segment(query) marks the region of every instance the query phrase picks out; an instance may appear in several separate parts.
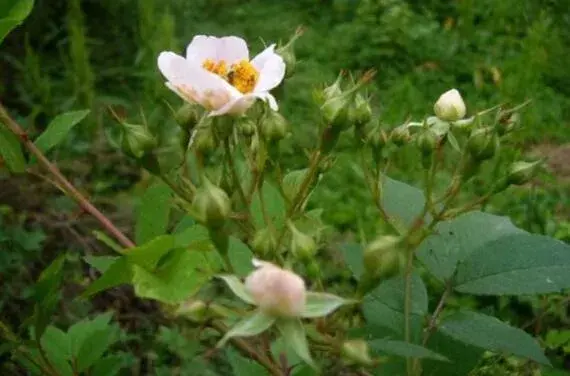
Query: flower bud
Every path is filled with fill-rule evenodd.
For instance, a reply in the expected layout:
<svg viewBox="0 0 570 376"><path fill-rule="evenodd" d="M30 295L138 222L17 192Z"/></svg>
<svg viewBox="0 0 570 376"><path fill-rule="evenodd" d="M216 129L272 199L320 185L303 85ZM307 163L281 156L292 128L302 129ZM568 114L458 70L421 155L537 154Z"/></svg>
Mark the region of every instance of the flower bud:
<svg viewBox="0 0 570 376"><path fill-rule="evenodd" d="M177 316L182 316L188 319L193 322L198 323L202 323L206 321L208 317L208 307L206 303L200 300L191 300L182 304L181 304L175 312Z"/></svg>
<svg viewBox="0 0 570 376"><path fill-rule="evenodd" d="M511 132L520 127L520 114L516 113L504 113L499 115L499 120L497 126L497 131L500 136L502 136Z"/></svg>
<svg viewBox="0 0 570 376"><path fill-rule="evenodd" d="M343 95L333 97L327 100L321 107L321 113L325 122L335 129L342 130L349 128L351 125L349 114L350 106L350 102L348 96L343 94Z"/></svg>
<svg viewBox="0 0 570 376"><path fill-rule="evenodd" d="M251 119L243 117L238 123L238 129L242 135L246 137L250 137L254 135L256 126L254 122Z"/></svg>
<svg viewBox="0 0 570 376"><path fill-rule="evenodd" d="M526 183L530 181L535 175L539 167L543 163L540 159L539 161L531 162L519 161L515 162L510 166L507 178L507 183L515 185L521 185Z"/></svg>
<svg viewBox="0 0 570 376"><path fill-rule="evenodd" d="M276 111L267 111L261 123L261 133L267 142L275 142L280 140L284 138L287 132L288 126L287 122L281 114Z"/></svg>
<svg viewBox="0 0 570 376"><path fill-rule="evenodd" d="M150 151L155 148L157 143L153 135L149 131L147 127L143 125L130 124L126 123L122 123L122 148L125 153L130 156L138 159L142 157L145 153Z"/></svg>
<svg viewBox="0 0 570 376"><path fill-rule="evenodd" d="M254 236L251 245L252 249L258 254L263 256L270 255L274 253L277 245L277 241L272 231L268 228L264 228L264 229L257 231Z"/></svg>
<svg viewBox="0 0 570 376"><path fill-rule="evenodd" d="M303 233L296 228L292 222L289 222L288 225L291 232L291 250L294 256L300 260L310 260L316 253L317 249L317 245L312 237Z"/></svg>
<svg viewBox="0 0 570 376"><path fill-rule="evenodd" d="M386 145L388 141L388 137L385 131L381 127L380 125L376 125L368 134L365 140L372 149L375 156L377 160L380 159L382 150Z"/></svg>
<svg viewBox="0 0 570 376"><path fill-rule="evenodd" d="M417 146L424 155L431 155L433 151L437 148L440 140L438 136L430 129L426 129L419 133L416 139Z"/></svg>
<svg viewBox="0 0 570 376"><path fill-rule="evenodd" d="M342 72L337 78L334 83L320 91L316 91L313 95L315 101L320 107L328 100L336 97L341 96L342 92L341 84L342 78Z"/></svg>
<svg viewBox="0 0 570 376"><path fill-rule="evenodd" d="M400 238L395 236L387 235L379 238L370 243L364 250L364 266L367 274L376 278L388 278L398 273L401 265L402 257L399 247Z"/></svg>
<svg viewBox="0 0 570 376"><path fill-rule="evenodd" d="M193 129L199 121L200 117L200 108L197 104L186 103L177 111L175 115L175 119L182 129L189 130Z"/></svg>
<svg viewBox="0 0 570 376"><path fill-rule="evenodd" d="M455 89L451 89L440 96L434 106L434 111L437 117L445 121L456 121L461 119L465 116L466 112L466 107L464 102L459 92Z"/></svg>
<svg viewBox="0 0 570 376"><path fill-rule="evenodd" d="M215 150L217 146L217 141L213 131L211 127L200 127L195 130L194 138L192 144L192 148L202 154L207 154Z"/></svg>
<svg viewBox="0 0 570 376"><path fill-rule="evenodd" d="M403 125L393 129L390 135L390 139L394 144L398 146L402 146L409 142L411 138L409 130L405 125Z"/></svg>
<svg viewBox="0 0 570 376"><path fill-rule="evenodd" d="M369 366L374 363L369 353L369 349L368 345L366 341L357 339L358 340L349 340L344 342L342 346L341 354L349 363L354 364L365 366Z"/></svg>
<svg viewBox="0 0 570 376"><path fill-rule="evenodd" d="M478 161L483 161L492 158L495 154L497 147L498 143L498 139L494 132L492 128L486 127L488 128L482 128L476 129L472 132L470 137L467 143L467 149L473 158Z"/></svg>
<svg viewBox="0 0 570 376"><path fill-rule="evenodd" d="M221 226L229 216L231 211L231 205L230 200L226 192L211 183L208 179L204 177L204 185L198 189L192 203L192 209L197 217L198 220L210 227L216 228Z"/></svg>
<svg viewBox="0 0 570 376"><path fill-rule="evenodd" d="M361 128L371 120L372 116L372 110L369 103L369 100L360 94L357 94L350 108L349 115L349 119L350 123L354 124L356 128Z"/></svg>
<svg viewBox="0 0 570 376"><path fill-rule="evenodd" d="M284 317L298 317L304 309L306 301L306 288L304 280L292 271L286 270L268 262L254 260L254 265L258 268L248 276L245 281L245 287L252 297L256 305L264 312L270 315Z"/></svg>
<svg viewBox="0 0 570 376"><path fill-rule="evenodd" d="M287 78L291 77L294 74L297 62L297 61L294 49L294 45L297 39L303 34L303 29L299 28L292 37L287 44L278 48L275 52L282 57L286 67L285 76Z"/></svg>

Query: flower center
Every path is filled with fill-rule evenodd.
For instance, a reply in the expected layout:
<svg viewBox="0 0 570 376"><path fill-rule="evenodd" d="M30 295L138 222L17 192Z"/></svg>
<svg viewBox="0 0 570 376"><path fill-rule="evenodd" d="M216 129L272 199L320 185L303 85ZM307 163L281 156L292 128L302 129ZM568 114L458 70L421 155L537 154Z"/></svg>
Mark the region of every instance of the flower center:
<svg viewBox="0 0 570 376"><path fill-rule="evenodd" d="M244 94L249 93L253 91L259 77L259 73L248 60L242 60L234 64L232 64L229 70L225 61L220 61L216 62L211 59L206 59L202 66L207 70L223 78L239 91Z"/></svg>

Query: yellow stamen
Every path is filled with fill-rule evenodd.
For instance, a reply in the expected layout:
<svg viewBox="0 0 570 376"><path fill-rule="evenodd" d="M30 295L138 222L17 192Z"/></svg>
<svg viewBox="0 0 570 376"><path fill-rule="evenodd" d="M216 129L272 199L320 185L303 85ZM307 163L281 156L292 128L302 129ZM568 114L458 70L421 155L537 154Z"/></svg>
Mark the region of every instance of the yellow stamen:
<svg viewBox="0 0 570 376"><path fill-rule="evenodd" d="M259 77L259 73L248 60L242 60L241 61L231 66L231 70L228 74L228 82L243 94L252 92L254 89L256 84Z"/></svg>
<svg viewBox="0 0 570 376"><path fill-rule="evenodd" d="M211 59L207 59L203 62L202 66L207 70L217 75L224 77L226 76L228 72L227 65L225 61L220 61L216 62Z"/></svg>
<svg viewBox="0 0 570 376"><path fill-rule="evenodd" d="M223 78L227 81L239 91L244 94L249 93L253 91L259 77L259 73L248 60L242 60L234 64L232 64L229 70L225 61L222 60L217 62L211 59L206 59L202 65L205 69Z"/></svg>

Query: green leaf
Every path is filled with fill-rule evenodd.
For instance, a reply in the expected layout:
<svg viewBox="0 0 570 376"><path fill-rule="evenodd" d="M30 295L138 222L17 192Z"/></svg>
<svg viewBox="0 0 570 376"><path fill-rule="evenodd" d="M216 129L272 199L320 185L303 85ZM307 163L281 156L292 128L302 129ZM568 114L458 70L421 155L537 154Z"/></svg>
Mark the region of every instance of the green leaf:
<svg viewBox="0 0 570 376"><path fill-rule="evenodd" d="M230 237L229 241L228 256L233 269L237 274L241 276L245 276L249 274L254 269L253 267L252 260L254 256L252 252L247 245L240 240L234 237Z"/></svg>
<svg viewBox="0 0 570 376"><path fill-rule="evenodd" d="M354 301L345 299L341 297L332 294L315 292L308 292L306 298L306 304L301 316L305 318L312 318L325 316L331 313L343 305L356 303Z"/></svg>
<svg viewBox="0 0 570 376"><path fill-rule="evenodd" d="M69 337L71 353L73 357L78 357L84 344L90 340L94 333L104 330L110 330L117 331L109 325L113 314L112 312L107 312L97 316L92 319L87 318L80 321L71 326L68 331L68 337Z"/></svg>
<svg viewBox="0 0 570 376"><path fill-rule="evenodd" d="M118 340L118 332L112 326L92 332L91 334L83 343L78 352L77 357L77 370L81 372L86 370L98 362L110 346Z"/></svg>
<svg viewBox="0 0 570 376"><path fill-rule="evenodd" d="M0 7L0 44L11 31L15 27L22 23L25 18L27 18L33 7L34 1L32 0L4 0Z"/></svg>
<svg viewBox="0 0 570 376"><path fill-rule="evenodd" d="M96 256L88 255L83 258L87 263L101 273L105 273L120 257L114 256Z"/></svg>
<svg viewBox="0 0 570 376"><path fill-rule="evenodd" d="M226 354L230 364L231 364L233 371L233 375L238 376L251 376L253 375L258 376L269 375L268 371L262 366L258 363L249 359L243 357L237 352L230 348L226 350Z"/></svg>
<svg viewBox="0 0 570 376"><path fill-rule="evenodd" d="M363 248L360 244L356 243L345 243L340 246L340 250L348 267L356 279L359 280L364 271Z"/></svg>
<svg viewBox="0 0 570 376"><path fill-rule="evenodd" d="M63 376L66 375L72 376L73 372L69 362L71 356L69 339L65 332L53 326L46 327L46 329L41 338L41 344L51 364L57 369L59 374Z"/></svg>
<svg viewBox="0 0 570 376"><path fill-rule="evenodd" d="M155 272L151 272L144 268L134 265L133 270L132 284L134 285L135 291L138 297L148 298L171 304L179 303L187 299L194 294L207 282L209 275L200 270L204 262L204 258L201 253L190 250L183 249L173 250L164 263Z"/></svg>
<svg viewBox="0 0 570 376"><path fill-rule="evenodd" d="M126 256L123 256L118 259L111 265L108 268L99 278L89 285L85 291L80 296L84 298L88 297L113 287L123 284L130 283L132 276L131 268Z"/></svg>
<svg viewBox="0 0 570 376"><path fill-rule="evenodd" d="M127 259L132 263L142 267L150 271L154 270L157 266L160 260L171 250L175 247L175 238L169 235L164 235L156 238L143 245L129 250L126 254Z"/></svg>
<svg viewBox="0 0 570 376"><path fill-rule="evenodd" d="M382 190L382 204L389 217L408 227L412 225L414 221L422 212L425 202L425 198L423 193L420 189L399 181L384 176L381 178Z"/></svg>
<svg viewBox="0 0 570 376"><path fill-rule="evenodd" d="M422 360L422 376L464 376L469 374L469 372L475 368L479 362L484 351L479 348L456 340L437 331L431 335L427 344L428 348L438 353L446 356L451 362L443 362L426 359Z"/></svg>
<svg viewBox="0 0 570 376"><path fill-rule="evenodd" d="M47 268L43 270L38 279L37 283L35 287L34 298L37 303L41 303L45 298L53 292L57 291L62 281L63 275L63 267L65 263L65 255L61 255L55 259Z"/></svg>
<svg viewBox="0 0 570 376"><path fill-rule="evenodd" d="M265 182L262 189L263 202L265 203L265 211L275 227L279 228L283 226L285 222L286 209L285 202L278 189L269 183ZM259 191L257 191L254 196L251 205L251 212L253 217L253 221L256 228L259 229L266 227L263 214Z"/></svg>
<svg viewBox="0 0 570 376"><path fill-rule="evenodd" d="M363 312L368 324L377 327L390 329L392 333L396 335L396 339L404 339L404 308L405 286L403 276L399 276L383 282L375 289L365 296L363 303ZM424 317L428 311L428 297L426 288L421 278L417 275L413 273L411 287L411 319L413 339L418 340L420 336Z"/></svg>
<svg viewBox="0 0 570 376"><path fill-rule="evenodd" d="M284 176L282 186L283 184L283 189L286 196L289 201L292 201L298 192L302 183L304 180L309 169L305 167L305 169L291 171Z"/></svg>
<svg viewBox="0 0 570 376"><path fill-rule="evenodd" d="M439 328L442 333L453 338L458 341L485 349L494 352L510 354L530 359L542 364L549 365L550 363L543 353L536 340L531 336L518 328L512 327L501 321L493 317L474 312L463 311L454 314L444 319L441 323Z"/></svg>
<svg viewBox="0 0 570 376"><path fill-rule="evenodd" d="M258 310L251 315L243 319L233 326L218 343L217 347L223 347L227 341L235 337L248 337L258 335L271 327L275 321L275 317L267 315Z"/></svg>
<svg viewBox="0 0 570 376"><path fill-rule="evenodd" d="M28 16L32 9L34 4L34 0L2 0L0 3L0 18L11 18L19 20L23 20Z"/></svg>
<svg viewBox="0 0 570 376"><path fill-rule="evenodd" d="M34 290L34 298L35 302L34 309L34 314L28 320L33 320L35 338L41 338L44 332L51 321L51 317L56 309L59 300L60 288L63 278L63 268L65 261L65 255L60 255L40 274Z"/></svg>
<svg viewBox="0 0 570 376"><path fill-rule="evenodd" d="M279 331L285 342L286 346L293 350L299 357L313 368L317 368L311 356L305 331L303 324L299 319L279 319L276 324Z"/></svg>
<svg viewBox="0 0 570 376"><path fill-rule="evenodd" d="M153 239L158 236L165 234L168 226L171 203L171 189L165 184L161 182L157 182L148 188L144 193L138 207L135 231L135 237L137 244L143 244Z"/></svg>
<svg viewBox="0 0 570 376"><path fill-rule="evenodd" d="M484 352L482 349L456 340L442 334L438 330L431 335L427 344L428 348L438 353L446 356L451 362L443 362L426 359L422 362L422 376L464 376L469 374L478 364Z"/></svg>
<svg viewBox="0 0 570 376"><path fill-rule="evenodd" d="M384 339L376 339L369 342L371 348L381 353L396 355L407 358L413 358L424 359L422 358L432 359L440 361L449 361L446 357L433 351L421 346L403 341Z"/></svg>
<svg viewBox="0 0 570 376"><path fill-rule="evenodd" d="M240 281L238 277L231 275L219 275L218 278L222 279L228 286L236 296L245 302L251 304L255 304L253 299L247 290L244 284Z"/></svg>
<svg viewBox="0 0 570 376"><path fill-rule="evenodd" d="M440 223L436 228L434 235L429 236L420 246L417 252L418 259L427 267L429 271L441 281L449 280L455 272L458 264L462 262L473 252L486 244L503 236L524 232L514 226L508 217L502 217L480 212L470 212L451 220Z"/></svg>
<svg viewBox="0 0 570 376"><path fill-rule="evenodd" d="M90 112L90 110L83 110L79 111L68 112L57 116L51 121L44 132L36 139L34 143L38 149L39 149L44 153L46 153L54 147L61 143L66 137L73 127L84 119Z"/></svg>
<svg viewBox="0 0 570 376"><path fill-rule="evenodd" d="M26 162L21 147L20 143L17 137L9 131L2 125L0 125L0 153L10 171L17 173L23 173L26 168ZM0 19L0 31L1 33L2 22Z"/></svg>
<svg viewBox="0 0 570 376"><path fill-rule="evenodd" d="M110 355L100 359L96 364L95 364L90 373L91 376L114 376L118 374L125 364L125 358L120 355Z"/></svg>
<svg viewBox="0 0 570 376"><path fill-rule="evenodd" d="M545 236L523 233L503 237L495 241L486 244L479 250L473 252L458 268L455 287L457 291L474 294L491 295L508 295L539 294L557 292L570 287L570 246L560 241Z"/></svg>
<svg viewBox="0 0 570 376"><path fill-rule="evenodd" d="M446 136L448 141L455 151L459 152L459 153L461 152L461 148L458 141L454 135L451 131L449 131Z"/></svg>

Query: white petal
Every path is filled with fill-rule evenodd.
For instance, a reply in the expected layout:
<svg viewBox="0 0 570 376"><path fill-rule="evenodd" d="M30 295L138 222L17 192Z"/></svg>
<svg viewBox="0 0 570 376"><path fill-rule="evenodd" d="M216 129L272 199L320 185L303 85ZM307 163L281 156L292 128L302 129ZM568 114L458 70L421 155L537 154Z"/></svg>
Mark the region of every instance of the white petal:
<svg viewBox="0 0 570 376"><path fill-rule="evenodd" d="M285 73L285 64L281 56L280 56L274 52L275 43L264 50L251 61L252 65L257 69L260 74L258 81L254 89L255 92L267 92L279 85L283 80Z"/></svg>
<svg viewBox="0 0 570 376"><path fill-rule="evenodd" d="M249 53L247 43L241 38L233 36L226 37L218 38L217 54L217 61L223 60L229 65L244 60L249 61Z"/></svg>
<svg viewBox="0 0 570 376"><path fill-rule="evenodd" d="M242 94L220 77L188 61L182 57L172 52L164 52L159 55L158 62L159 69L168 81L167 86L174 91L184 99L190 102L196 102L211 110L216 110L222 108L229 102L233 101Z"/></svg>
<svg viewBox="0 0 570 376"><path fill-rule="evenodd" d="M256 99L261 99L269 103L270 107L274 110L278 110L278 107L274 97L270 94L265 92L259 93L250 93L236 97L231 101L224 106L210 113L209 116L218 116L226 114L231 115L242 115L254 104Z"/></svg>
<svg viewBox="0 0 570 376"><path fill-rule="evenodd" d="M186 57L188 60L193 61L200 65L207 59L211 59L214 61L219 61L223 60L229 65L241 60L249 60L249 54L246 42L241 38L233 36L218 38L219 37L199 35L195 36L187 48Z"/></svg>

